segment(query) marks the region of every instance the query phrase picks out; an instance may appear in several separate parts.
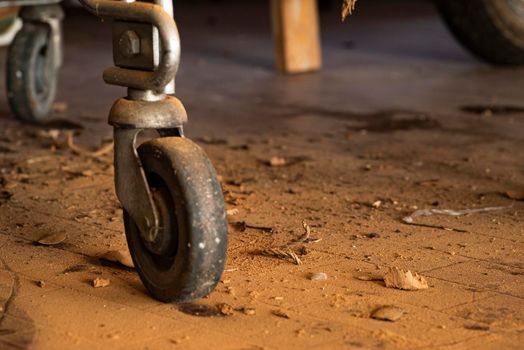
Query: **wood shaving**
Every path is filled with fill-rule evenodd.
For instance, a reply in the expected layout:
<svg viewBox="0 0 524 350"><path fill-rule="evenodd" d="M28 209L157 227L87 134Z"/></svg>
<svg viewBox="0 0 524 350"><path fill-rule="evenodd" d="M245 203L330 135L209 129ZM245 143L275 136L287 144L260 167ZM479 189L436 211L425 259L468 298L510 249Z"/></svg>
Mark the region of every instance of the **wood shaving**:
<svg viewBox="0 0 524 350"><path fill-rule="evenodd" d="M99 257L102 261L106 261L114 263L117 263L126 267L133 268L135 267L128 249L124 249L126 250L118 250L110 251L104 254Z"/></svg>
<svg viewBox="0 0 524 350"><path fill-rule="evenodd" d="M67 239L67 234L64 232L59 232L55 233L47 234L41 237L36 243L43 245L50 246L57 245L63 242Z"/></svg>
<svg viewBox="0 0 524 350"><path fill-rule="evenodd" d="M75 154L87 156L97 158L101 157L113 151L114 147L114 143L112 142L107 144L103 146L99 149L95 151L90 151L82 148L75 144L74 139L74 132L68 131L66 134L66 144L69 149Z"/></svg>
<svg viewBox="0 0 524 350"><path fill-rule="evenodd" d="M302 265L302 262L296 253L291 250L286 250L286 251L279 249L274 248L272 249L261 250L260 255L272 257L285 260L291 260L297 265Z"/></svg>
<svg viewBox="0 0 524 350"><path fill-rule="evenodd" d="M110 280L108 279L101 278L97 278L92 281L93 288L102 288L106 287L110 285Z"/></svg>
<svg viewBox="0 0 524 350"><path fill-rule="evenodd" d="M343 21L350 15L354 12L356 5L357 0L345 0L343 1L342 10L342 21Z"/></svg>
<svg viewBox="0 0 524 350"><path fill-rule="evenodd" d="M404 310L398 307L394 306L382 306L373 311L371 315L371 318L383 321L387 321L394 322L400 319L404 314Z"/></svg>
<svg viewBox="0 0 524 350"><path fill-rule="evenodd" d="M289 319L291 318L289 314L284 311L280 310L272 310L272 314L278 317L285 318L285 319Z"/></svg>
<svg viewBox="0 0 524 350"><path fill-rule="evenodd" d="M407 271L394 267L392 267L384 276L384 280L386 287L412 291L417 290L426 289L429 287L426 279L415 272Z"/></svg>

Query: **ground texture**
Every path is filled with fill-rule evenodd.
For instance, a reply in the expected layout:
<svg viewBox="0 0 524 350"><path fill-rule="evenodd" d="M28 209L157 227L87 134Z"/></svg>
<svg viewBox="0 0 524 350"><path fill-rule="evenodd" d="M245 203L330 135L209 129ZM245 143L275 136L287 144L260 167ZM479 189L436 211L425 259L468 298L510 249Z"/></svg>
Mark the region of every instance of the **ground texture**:
<svg viewBox="0 0 524 350"><path fill-rule="evenodd" d="M191 305L165 305L150 298L134 270L106 263L98 258L107 251L126 249L121 208L114 194L112 152L97 157L67 145L66 135L74 133L74 145L93 150L111 139L111 128L104 123L111 103L125 92L102 84L101 71L111 63L110 27L73 8L66 23L66 57L53 121L41 128L13 121L4 98L0 103L0 348L5 349L178 349L518 349L524 340L524 203L518 200L524 187L524 69L492 69L471 57L452 40L430 5L422 3L363 5L345 24L340 24L338 11L323 15L325 67L321 73L285 78L272 70L272 51L266 7L242 2L232 7L181 7L177 12L185 53L176 86L191 118L186 133L206 150L220 175L228 207L230 247L226 271L214 294ZM428 281L429 289L406 291L388 287L376 279L394 267L419 273ZM413 226L401 220L419 209L477 209L490 207L498 209L454 217L445 215L416 218ZM269 248L295 252L303 264L297 266L292 259L262 256ZM374 319L370 316L382 306L394 306L395 323ZM67 236L63 243L51 246L34 245L34 241L49 234ZM92 282L98 278L111 281L107 287L94 288ZM304 221L310 228L309 240L304 241Z"/></svg>

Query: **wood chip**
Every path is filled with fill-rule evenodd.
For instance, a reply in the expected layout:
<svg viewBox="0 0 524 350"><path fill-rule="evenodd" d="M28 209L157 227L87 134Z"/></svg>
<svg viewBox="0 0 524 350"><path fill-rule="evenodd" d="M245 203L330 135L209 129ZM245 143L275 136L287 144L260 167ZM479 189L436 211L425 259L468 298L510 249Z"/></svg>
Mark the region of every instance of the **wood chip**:
<svg viewBox="0 0 524 350"><path fill-rule="evenodd" d="M357 0L345 0L343 1L342 10L342 21L344 21L348 16L352 14L355 9L356 4Z"/></svg>
<svg viewBox="0 0 524 350"><path fill-rule="evenodd" d="M122 265L126 267L133 268L135 267L128 249L124 249L126 250L118 250L110 251L100 256L99 259Z"/></svg>
<svg viewBox="0 0 524 350"><path fill-rule="evenodd" d="M273 167L276 167L285 166L287 163L286 159L281 157L272 157L268 162L269 165Z"/></svg>
<svg viewBox="0 0 524 350"><path fill-rule="evenodd" d="M392 266L384 276L384 280L386 287L412 291L415 290L426 289L428 288L428 284L425 278L419 275L415 272L407 271L402 270Z"/></svg>
<svg viewBox="0 0 524 350"><path fill-rule="evenodd" d="M404 314L404 310L398 307L394 306L382 306L373 311L371 315L371 318L378 320L394 322L400 319Z"/></svg>
<svg viewBox="0 0 524 350"><path fill-rule="evenodd" d="M328 277L326 273L322 272L316 272L318 273L314 273L310 274L309 279L313 281L324 281L328 279Z"/></svg>
<svg viewBox="0 0 524 350"><path fill-rule="evenodd" d="M271 310L272 314L278 317L285 318L285 319L289 319L292 317L289 314L282 310Z"/></svg>
<svg viewBox="0 0 524 350"><path fill-rule="evenodd" d="M57 245L65 241L68 235L64 232L56 232L58 233L47 234L38 239L36 243L43 245L50 246Z"/></svg>
<svg viewBox="0 0 524 350"><path fill-rule="evenodd" d="M508 191L505 193L508 198L521 201L524 200L524 191Z"/></svg>
<svg viewBox="0 0 524 350"><path fill-rule="evenodd" d="M239 309L239 311L246 315L251 316L255 315L256 313L256 309L248 307L243 307Z"/></svg>
<svg viewBox="0 0 524 350"><path fill-rule="evenodd" d="M92 281L93 288L102 288L106 287L110 285L110 280L108 279L101 278L97 278Z"/></svg>
<svg viewBox="0 0 524 350"><path fill-rule="evenodd" d="M226 303L220 303L216 305L216 307L219 313L224 316L229 316L233 315L234 311L233 307L230 305Z"/></svg>

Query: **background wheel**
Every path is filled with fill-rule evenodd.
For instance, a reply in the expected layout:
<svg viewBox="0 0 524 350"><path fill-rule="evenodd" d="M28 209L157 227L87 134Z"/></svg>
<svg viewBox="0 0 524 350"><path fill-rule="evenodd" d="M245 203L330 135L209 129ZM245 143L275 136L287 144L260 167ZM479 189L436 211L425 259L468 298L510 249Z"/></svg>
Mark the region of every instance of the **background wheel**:
<svg viewBox="0 0 524 350"><path fill-rule="evenodd" d="M165 302L186 302L204 297L211 292L219 281L226 261L227 245L227 226L223 193L212 164L202 150L190 140L179 137L169 137L152 140L141 145L138 151L155 203L160 215L160 220L163 231L152 244L143 240L137 227L130 216L125 211L124 221L129 248L136 268L145 286L156 299Z"/></svg>
<svg viewBox="0 0 524 350"><path fill-rule="evenodd" d="M46 118L50 112L56 95L57 81L57 69L52 47L51 31L48 25L29 22L24 24L23 28L19 31L9 49L7 60L7 82L8 100L12 111L18 119L31 122L39 122Z"/></svg>
<svg viewBox="0 0 524 350"><path fill-rule="evenodd" d="M436 0L437 5L451 31L463 45L480 58L497 65L519 65L524 64L524 0Z"/></svg>
<svg viewBox="0 0 524 350"><path fill-rule="evenodd" d="M462 44L477 56L491 63L499 65L524 65L524 0L436 0L436 3L449 27L452 32Z"/></svg>

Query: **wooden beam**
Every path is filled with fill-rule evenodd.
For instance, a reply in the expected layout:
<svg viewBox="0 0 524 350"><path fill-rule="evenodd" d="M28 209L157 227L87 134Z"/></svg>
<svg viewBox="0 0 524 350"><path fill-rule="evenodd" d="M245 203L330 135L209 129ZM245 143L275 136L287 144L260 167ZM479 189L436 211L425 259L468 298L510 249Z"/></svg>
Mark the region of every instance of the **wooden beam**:
<svg viewBox="0 0 524 350"><path fill-rule="evenodd" d="M273 34L275 43L276 59L276 66L281 72L290 74L307 72L319 70L322 65L322 58L317 0L271 0L271 14Z"/></svg>

